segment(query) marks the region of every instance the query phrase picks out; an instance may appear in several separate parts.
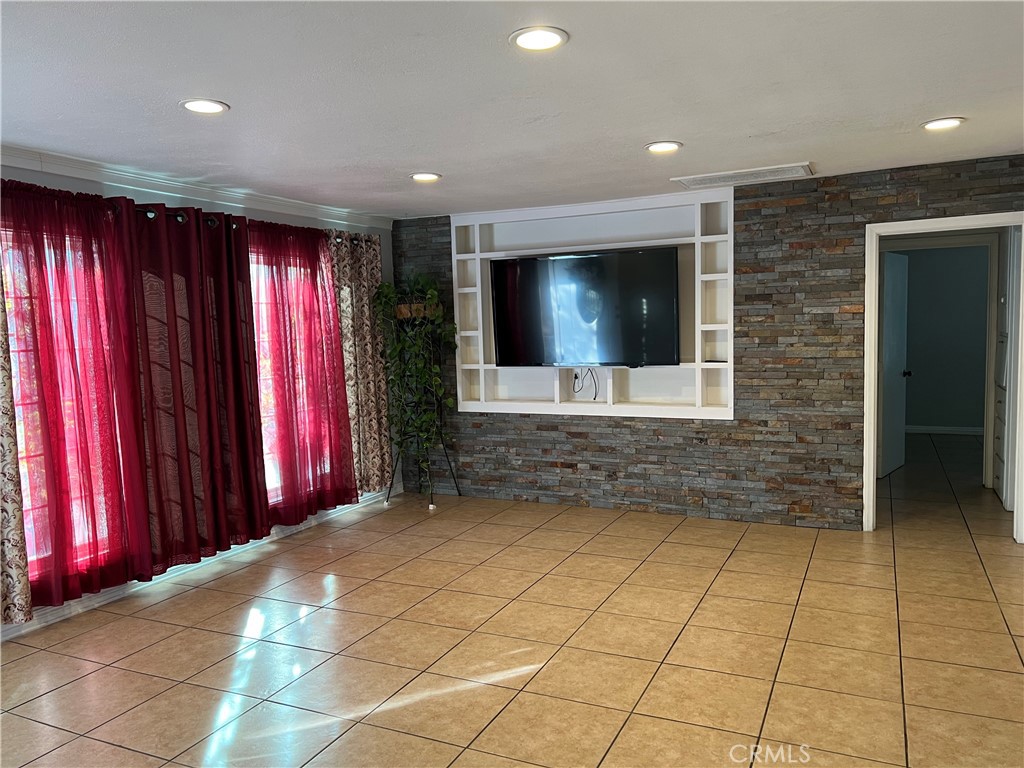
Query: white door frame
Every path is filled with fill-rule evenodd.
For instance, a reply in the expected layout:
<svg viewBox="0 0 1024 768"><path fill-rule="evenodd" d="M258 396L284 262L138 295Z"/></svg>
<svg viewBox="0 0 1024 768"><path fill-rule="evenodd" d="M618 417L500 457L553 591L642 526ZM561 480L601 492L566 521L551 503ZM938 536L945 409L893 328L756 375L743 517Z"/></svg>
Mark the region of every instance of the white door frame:
<svg viewBox="0 0 1024 768"><path fill-rule="evenodd" d="M880 239L884 236L933 233L997 227L1024 226L1024 212L1002 213L871 224L865 227L865 299L863 449L863 530L873 531L876 523L876 467L878 395L879 305ZM1017 454L1015 477L1015 498L1024 500L1024 449ZM1024 544L1024 503L1016 503L1014 514L1014 539ZM1024 417L1016 419L1017 445L1024 446ZM1018 388L1018 413L1024 415L1024 385ZM1018 346L1024 346L1024 311L1018 319L1021 331L1018 335ZM1017 359L1024 362L1024 349Z"/></svg>

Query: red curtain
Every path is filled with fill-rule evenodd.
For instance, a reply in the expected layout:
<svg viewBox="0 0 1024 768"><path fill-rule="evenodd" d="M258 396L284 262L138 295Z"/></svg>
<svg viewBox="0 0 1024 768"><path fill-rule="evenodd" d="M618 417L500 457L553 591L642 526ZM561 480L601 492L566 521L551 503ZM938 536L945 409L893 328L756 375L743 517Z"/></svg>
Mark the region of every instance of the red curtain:
<svg viewBox="0 0 1024 768"><path fill-rule="evenodd" d="M338 314L326 236L324 231L253 221L249 225L249 240L263 435L263 446L272 522L293 526L319 510L357 501Z"/></svg>
<svg viewBox="0 0 1024 768"><path fill-rule="evenodd" d="M137 206L124 199L117 201L130 231L135 321L140 339L138 365L142 394L135 448L145 460L149 518L155 573L267 535L271 528L263 470L246 219L187 208L168 208L162 205Z"/></svg>
<svg viewBox="0 0 1024 768"><path fill-rule="evenodd" d="M33 605L52 605L131 580L151 578L152 568L139 454L121 447L132 443L134 426L129 413L136 397L137 377L125 364L135 353L135 327L124 291L127 279L123 241L116 233L121 224L113 206L99 197L56 191L4 180L0 224L7 299L30 578Z"/></svg>

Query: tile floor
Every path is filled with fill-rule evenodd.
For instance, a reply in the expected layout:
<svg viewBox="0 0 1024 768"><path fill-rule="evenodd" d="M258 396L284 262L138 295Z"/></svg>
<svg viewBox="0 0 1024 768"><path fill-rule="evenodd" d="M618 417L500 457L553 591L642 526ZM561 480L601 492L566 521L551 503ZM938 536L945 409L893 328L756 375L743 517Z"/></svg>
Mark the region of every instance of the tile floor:
<svg viewBox="0 0 1024 768"><path fill-rule="evenodd" d="M1024 547L1010 540L1010 517L979 483L980 445L976 439L916 436L909 441L907 465L880 484L882 528L869 534L465 498L439 498L439 510L430 516L417 496L335 517L324 524L182 575L2 645L2 766L434 766L511 768L518 765L697 768L744 765L781 764L833 766L1021 766L1024 762Z"/></svg>

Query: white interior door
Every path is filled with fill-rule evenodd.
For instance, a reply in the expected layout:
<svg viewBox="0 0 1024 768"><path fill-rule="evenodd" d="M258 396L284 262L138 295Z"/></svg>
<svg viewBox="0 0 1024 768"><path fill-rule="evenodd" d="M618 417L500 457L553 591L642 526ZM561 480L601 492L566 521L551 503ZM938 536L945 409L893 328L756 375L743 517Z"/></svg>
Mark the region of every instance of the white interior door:
<svg viewBox="0 0 1024 768"><path fill-rule="evenodd" d="M908 255L900 253L887 252L883 254L881 275L882 295L880 318L881 354L879 364L879 384L878 433L880 438L878 448L877 477L883 477L905 464L905 441L907 378L910 374L907 368Z"/></svg>

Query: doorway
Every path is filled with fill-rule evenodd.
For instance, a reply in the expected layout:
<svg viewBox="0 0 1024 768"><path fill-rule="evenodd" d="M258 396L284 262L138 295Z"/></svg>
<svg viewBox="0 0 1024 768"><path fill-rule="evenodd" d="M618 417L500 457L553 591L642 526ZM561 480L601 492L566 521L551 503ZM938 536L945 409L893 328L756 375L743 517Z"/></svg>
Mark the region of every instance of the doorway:
<svg viewBox="0 0 1024 768"><path fill-rule="evenodd" d="M984 234L981 230L1012 227L1016 232L1006 239L1006 255L1019 266L1021 258L1020 228L1024 220L1023 213L1009 213L868 225L866 229L865 357L864 464L864 530L874 530L878 470L881 465L879 449L884 443L879 380L882 350L880 317L883 310L882 264L884 257L883 237L932 237L943 234L949 236L966 231L968 237ZM1009 421L1011 443L1024 446L1024 419L1014 418L1024 397L1020 386L998 406L993 391L999 375L997 350L993 349L995 334L990 334L993 343L987 349L985 423L992 424L997 407L1003 408ZM1017 379L1021 359L1022 319L1018 313L1012 332L1012 354L1001 359L1012 358L1014 363L1003 372L1011 379ZM1023 498L1024 478L1019 453L1010 458L1005 474L1012 479L1009 490L1011 497ZM990 484L996 464L991 454L991 438L985 435L983 442L986 484ZM1024 544L1024 504L1016 504L1013 519L1014 539ZM1021 292L1021 276L1019 268L1007 286L1009 294L1019 297ZM900 368L900 378L909 378L913 369ZM898 274L899 265L892 268ZM910 375L902 377L904 369ZM895 438L890 435L890 446Z"/></svg>

